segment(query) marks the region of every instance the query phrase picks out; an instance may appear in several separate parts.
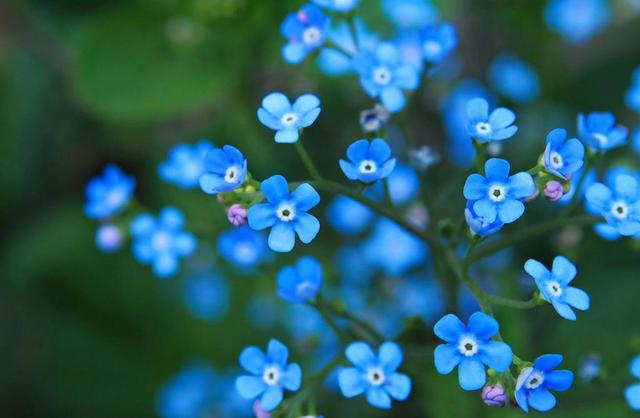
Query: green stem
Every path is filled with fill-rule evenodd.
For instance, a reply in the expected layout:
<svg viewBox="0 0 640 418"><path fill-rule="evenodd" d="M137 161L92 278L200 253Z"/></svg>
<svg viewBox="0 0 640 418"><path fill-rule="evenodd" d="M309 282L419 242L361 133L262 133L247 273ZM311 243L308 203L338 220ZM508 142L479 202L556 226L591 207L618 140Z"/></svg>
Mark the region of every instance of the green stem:
<svg viewBox="0 0 640 418"><path fill-rule="evenodd" d="M339 311L335 309L330 308L333 314L346 320L350 322L354 325L359 328L371 337L375 342L379 343L383 342L385 338L380 334L368 323L359 318L356 317L346 311Z"/></svg>
<svg viewBox="0 0 640 418"><path fill-rule="evenodd" d="M523 309L521 310L531 309L540 306L539 300L534 297L527 301L517 300L494 295L490 295L488 298L489 302L494 305L507 307L517 309Z"/></svg>
<svg viewBox="0 0 640 418"><path fill-rule="evenodd" d="M483 312L489 315L493 316L493 311L489 301L489 297L480 287L475 281L473 281L469 274L469 270L471 263L471 258L474 250L478 242L474 240L469 244L463 262L462 270L459 276L462 281L470 290L478 302Z"/></svg>
<svg viewBox="0 0 640 418"><path fill-rule="evenodd" d="M322 180L322 177L320 173L307 152L300 138L294 145L301 159L307 170L311 176L315 180Z"/></svg>

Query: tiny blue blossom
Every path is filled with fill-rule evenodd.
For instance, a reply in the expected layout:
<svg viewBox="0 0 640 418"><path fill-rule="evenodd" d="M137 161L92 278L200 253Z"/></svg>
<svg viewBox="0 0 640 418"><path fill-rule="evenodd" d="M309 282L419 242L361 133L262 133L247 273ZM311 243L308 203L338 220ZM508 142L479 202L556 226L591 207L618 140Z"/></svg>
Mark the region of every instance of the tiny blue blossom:
<svg viewBox="0 0 640 418"><path fill-rule="evenodd" d="M307 183L303 183L290 194L288 183L282 175L275 175L262 182L261 190L268 202L254 205L249 209L248 220L249 226L255 230L271 229L268 240L269 247L273 250L279 252L288 252L292 250L295 244L295 234L305 244L311 243L319 231L320 225L319 220L306 212L320 203L320 196L312 186Z"/></svg>
<svg viewBox="0 0 640 418"><path fill-rule="evenodd" d="M282 34L288 41L282 50L283 57L288 64L297 64L303 61L308 55L321 47L327 38L331 27L331 19L323 13L319 7L313 4L307 4L298 11L287 16L282 24L281 29Z"/></svg>
<svg viewBox="0 0 640 418"><path fill-rule="evenodd" d="M607 224L599 225L600 230L607 235L613 235L618 234L624 236L632 236L640 233L640 192L637 178L627 173L616 172L616 175L610 177L610 186L598 182L592 185L586 190L586 201L590 212L598 214L604 218Z"/></svg>
<svg viewBox="0 0 640 418"><path fill-rule="evenodd" d="M120 227L112 224L102 224L96 232L95 241L98 249L106 253L112 253L118 251L122 246L124 242L124 234Z"/></svg>
<svg viewBox="0 0 640 418"><path fill-rule="evenodd" d="M229 229L219 235L217 243L217 247L220 254L224 259L234 266L241 269L250 271L262 263L268 260L269 256L269 250L267 244L267 239L265 234L254 230L245 224L245 226L235 227Z"/></svg>
<svg viewBox="0 0 640 418"><path fill-rule="evenodd" d="M215 148L211 142L206 140L202 140L194 145L184 144L179 144L173 147L169 152L167 161L161 163L158 168L159 176L166 182L175 185L184 189L190 189L199 187L200 178L205 172L205 159L208 153Z"/></svg>
<svg viewBox="0 0 640 418"><path fill-rule="evenodd" d="M568 179L583 166L585 151L583 144L576 138L567 139L567 132L563 129L559 128L551 131L547 136L547 144L543 158L543 162L546 169L551 173L561 178Z"/></svg>
<svg viewBox="0 0 640 418"><path fill-rule="evenodd" d="M632 409L636 411L640 411L640 383L635 383L635 384L628 386L625 391L625 397L629 405ZM640 356L637 356L632 362L630 366L630 372L635 379L640 379Z"/></svg>
<svg viewBox="0 0 640 418"><path fill-rule="evenodd" d="M511 100L518 103L529 103L537 99L540 93L540 83L538 75L533 67L524 62L514 54L506 53L500 55L494 59L490 66L488 76L490 84L497 92Z"/></svg>
<svg viewBox="0 0 640 418"><path fill-rule="evenodd" d="M640 112L640 67L637 67L633 74L632 84L627 91L625 97L626 103L629 108L637 112Z"/></svg>
<svg viewBox="0 0 640 418"><path fill-rule="evenodd" d="M242 397L248 399L254 399L260 397L260 405L263 410L269 412L276 408L283 399L283 390L295 392L300 388L302 374L299 365L295 363L287 364L288 356L288 350L286 346L277 340L273 339L269 342L266 354L257 347L251 346L244 349L240 355L239 361L241 366L251 374L238 377L236 381L236 388Z"/></svg>
<svg viewBox="0 0 640 418"><path fill-rule="evenodd" d="M205 172L200 177L199 181L201 190L208 194L215 194L233 191L243 185L247 175L247 161L238 149L230 145L226 145L221 148L216 148L210 151L206 156L204 162Z"/></svg>
<svg viewBox="0 0 640 418"><path fill-rule="evenodd" d="M369 345L363 342L355 342L346 347L345 353L346 357L355 367L348 367L341 370L338 377L340 389L343 395L348 398L364 394L368 402L375 407L385 409L391 408L392 399L402 401L407 399L411 391L411 380L407 375L397 372L403 360L403 355L400 347L391 341L383 343L376 354Z"/></svg>
<svg viewBox="0 0 640 418"><path fill-rule="evenodd" d="M116 215L122 211L131 198L135 187L135 178L125 175L119 167L110 163L104 169L102 176L92 178L88 183L86 187L86 195L87 201L84 207L85 214L90 218L97 219L105 219Z"/></svg>
<svg viewBox="0 0 640 418"><path fill-rule="evenodd" d="M157 218L148 213L139 214L130 224L130 232L133 239L133 254L140 263L152 266L154 274L161 278L165 278L174 275L179 268L178 259L190 256L196 248L197 241L193 235L183 230L184 222L184 217L178 209L170 207L163 208Z"/></svg>
<svg viewBox="0 0 640 418"><path fill-rule="evenodd" d="M195 364L187 367L182 370L175 376L164 386L159 394L157 402L157 410L160 417L165 418L197 418L207 411L213 409L216 399L216 382L219 377L214 372L208 365L202 364Z"/></svg>
<svg viewBox="0 0 640 418"><path fill-rule="evenodd" d="M384 11L391 22L399 28L406 29L423 29L426 25L436 21L439 14L437 9L431 0L382 0L382 6Z"/></svg>
<svg viewBox="0 0 640 418"><path fill-rule="evenodd" d="M569 285L574 279L577 273L576 267L565 257L559 256L554 259L551 272L541 263L532 259L527 260L524 266L525 271L534 278L536 284L543 298L552 305L559 315L565 319L575 321L576 315L572 308L584 311L589 309L590 301L588 294L582 290Z"/></svg>
<svg viewBox="0 0 640 418"><path fill-rule="evenodd" d="M320 105L320 101L315 95L309 94L305 94L297 98L292 106L289 100L283 93L269 93L262 101L262 106L258 109L257 114L258 118L262 124L276 131L275 140L278 143L294 143L298 141L301 129L305 128L313 124L321 112Z"/></svg>
<svg viewBox="0 0 640 418"><path fill-rule="evenodd" d="M612 15L612 11L607 0L550 0L547 4L544 11L544 18L547 26L552 30L558 33L568 41L573 43L578 44L588 41L610 23Z"/></svg>
<svg viewBox="0 0 640 418"><path fill-rule="evenodd" d="M495 319L481 312L477 312L470 316L467 326L458 317L452 314L446 315L437 322L434 327L435 335L446 342L437 346L434 353L435 366L438 372L445 375L451 373L456 366L458 366L458 377L460 386L465 390L479 390L486 384L486 376L485 365L498 372L506 372L512 363L512 349L505 343L491 340L499 331L499 324Z"/></svg>
<svg viewBox="0 0 640 418"><path fill-rule="evenodd" d="M380 138L376 138L371 141L364 139L357 140L348 147L347 154L349 161L341 159L339 163L344 174L351 180L357 180L366 183L372 183L380 179L387 177L393 170L396 163L396 159L392 157L392 153L390 148L384 140Z"/></svg>
<svg viewBox="0 0 640 418"><path fill-rule="evenodd" d="M518 127L513 124L516 118L515 114L509 109L502 107L497 108L489 114L489 105L486 99L479 98L471 99L467 104L467 129L470 136L480 143L486 143L492 141L502 141L510 138L517 132Z"/></svg>
<svg viewBox="0 0 640 418"><path fill-rule="evenodd" d="M286 301L293 303L299 303L310 302L314 300L319 292L322 281L322 267L318 260L312 257L303 257L296 262L295 266L286 266L278 273L277 280L278 289L277 294Z"/></svg>
<svg viewBox="0 0 640 418"><path fill-rule="evenodd" d="M355 35L351 27L347 22L343 21L335 25L331 28L330 37L331 43L337 47L323 47L318 57L318 66L324 73L330 76L342 75L348 73L355 72L354 62L353 58L359 50L371 50L375 48L379 41L378 35L368 30L363 20L358 18L354 18Z"/></svg>
<svg viewBox="0 0 640 418"><path fill-rule="evenodd" d="M358 6L361 0L313 0L313 2L319 6L335 12L340 12L342 13L351 11Z"/></svg>
<svg viewBox="0 0 640 418"><path fill-rule="evenodd" d="M492 222L488 222L486 218L478 215L473 209L474 201L468 201L465 210L465 219L472 233L481 236L487 236L498 232L504 225L497 216Z"/></svg>
<svg viewBox="0 0 640 418"><path fill-rule="evenodd" d="M368 207L357 201L349 197L342 195L337 195L329 204L327 208L326 217L327 222L336 230L342 234L347 235L355 235L364 231L370 224L374 217L374 213Z"/></svg>
<svg viewBox="0 0 640 418"><path fill-rule="evenodd" d="M355 58L355 69L359 73L361 86L370 97L379 98L383 106L392 113L400 111L406 105L406 98L402 90L415 90L419 84L418 71L412 66L403 62L396 46L389 42L382 42L372 51L361 51Z"/></svg>
<svg viewBox="0 0 640 418"><path fill-rule="evenodd" d="M535 193L536 189L532 176L528 173L522 172L509 176L510 166L509 162L503 159L491 158L485 164L486 177L476 173L469 176L464 186L464 197L473 203L473 211L477 217L482 217L484 223L492 224L497 220L506 224L514 222L523 215L525 208L523 201L528 197Z"/></svg>
<svg viewBox="0 0 640 418"><path fill-rule="evenodd" d="M432 64L438 64L444 60L455 48L458 42L456 31L454 26L450 22L437 25L429 25L421 32L421 41L423 56L425 61Z"/></svg>
<svg viewBox="0 0 640 418"><path fill-rule="evenodd" d="M582 381L586 383L591 382L597 379L601 376L602 372L602 362L601 357L597 354L590 354L580 359L579 370L579 376Z"/></svg>
<svg viewBox="0 0 640 418"><path fill-rule="evenodd" d="M183 299L185 304L190 313L196 317L205 320L216 320L221 318L227 313L229 306L229 290L228 285L224 278L214 272L203 272L191 276L184 282Z"/></svg>
<svg viewBox="0 0 640 418"><path fill-rule="evenodd" d="M563 356L556 354L548 354L538 357L535 361L532 367L528 367L523 369L518 377L516 385L515 396L516 401L520 408L526 412L531 408L541 412L545 412L554 408L556 404L556 398L549 390L562 392L568 390L573 383L574 377L573 371L565 370L554 370L563 361Z"/></svg>
<svg viewBox="0 0 640 418"><path fill-rule="evenodd" d="M604 152L616 147L624 145L627 139L628 134L628 130L625 126L619 125L615 125L615 119L612 113L602 112L592 112L587 115L580 114L578 117L578 130L579 138L593 151L600 152Z"/></svg>
<svg viewBox="0 0 640 418"><path fill-rule="evenodd" d="M399 52L401 60L403 63L413 66L420 74L424 67L424 55L421 37L421 33L415 30L404 30L397 34L394 43Z"/></svg>

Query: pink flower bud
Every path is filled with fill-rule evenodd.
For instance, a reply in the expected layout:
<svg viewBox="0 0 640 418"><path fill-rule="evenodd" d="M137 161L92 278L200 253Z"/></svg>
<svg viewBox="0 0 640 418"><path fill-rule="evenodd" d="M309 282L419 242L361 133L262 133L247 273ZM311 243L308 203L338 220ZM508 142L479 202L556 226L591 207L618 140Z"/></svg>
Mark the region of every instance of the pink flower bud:
<svg viewBox="0 0 640 418"><path fill-rule="evenodd" d="M544 193L545 197L554 202L562 198L564 194L564 189L563 185L559 182L554 180L550 180L552 181L547 182L544 189Z"/></svg>
<svg viewBox="0 0 640 418"><path fill-rule="evenodd" d="M502 407L506 404L507 398L506 393L504 389L499 383L495 385L488 385L483 388L481 396L484 403L489 406L494 407Z"/></svg>
<svg viewBox="0 0 640 418"><path fill-rule="evenodd" d="M243 207L239 204L234 204L227 210L227 217L230 223L236 226L244 225L247 221L248 211Z"/></svg>
<svg viewBox="0 0 640 418"><path fill-rule="evenodd" d="M256 418L271 418L272 414L269 413L265 411L261 408L261 405L260 400L256 400L253 406L253 411L255 415Z"/></svg>

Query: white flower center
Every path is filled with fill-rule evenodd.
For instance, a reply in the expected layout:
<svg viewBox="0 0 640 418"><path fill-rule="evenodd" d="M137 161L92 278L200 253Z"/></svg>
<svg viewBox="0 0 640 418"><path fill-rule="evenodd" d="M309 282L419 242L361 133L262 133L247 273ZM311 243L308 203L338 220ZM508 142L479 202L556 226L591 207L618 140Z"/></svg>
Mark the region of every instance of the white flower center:
<svg viewBox="0 0 640 418"><path fill-rule="evenodd" d="M458 348L461 354L467 357L474 356L478 351L478 344L476 340L470 336L465 336L459 341Z"/></svg>
<svg viewBox="0 0 640 418"><path fill-rule="evenodd" d="M265 383L269 386L273 386L278 384L280 380L281 374L281 369L276 366L272 366L265 368L262 378Z"/></svg>
<svg viewBox="0 0 640 418"><path fill-rule="evenodd" d="M624 219L628 217L629 211L628 207L626 203L622 201L618 201L613 204L611 210L611 214L618 219Z"/></svg>
<svg viewBox="0 0 640 418"><path fill-rule="evenodd" d="M288 204L284 204L279 207L276 212L277 217L281 220L285 222L288 222L294 219L295 216L295 212L292 206Z"/></svg>
<svg viewBox="0 0 640 418"><path fill-rule="evenodd" d="M564 166L564 162L562 157L559 153L555 151L551 153L550 158L550 163L553 169L559 169Z"/></svg>
<svg viewBox="0 0 640 418"><path fill-rule="evenodd" d="M226 170L224 178L226 183L233 184L238 182L240 169L237 166L233 165L235 166L231 166Z"/></svg>
<svg viewBox="0 0 640 418"><path fill-rule="evenodd" d="M390 83L391 79L392 76L390 71L387 67L381 66L382 67L377 67L373 72L373 78L376 83L382 85L386 85Z"/></svg>
<svg viewBox="0 0 640 418"><path fill-rule="evenodd" d="M561 296L563 292L562 287L557 281L548 281L545 286L548 293L555 298L557 298Z"/></svg>
<svg viewBox="0 0 640 418"><path fill-rule="evenodd" d="M385 376L384 372L381 368L377 367L372 367L367 371L366 378L369 383L373 386L378 386L382 385L385 381Z"/></svg>
<svg viewBox="0 0 640 418"><path fill-rule="evenodd" d="M284 114L281 119L281 122L284 127L288 128L292 127L298 122L299 118L297 114L292 112L291 112Z"/></svg>
<svg viewBox="0 0 640 418"><path fill-rule="evenodd" d="M317 27L313 26L304 30L302 35L303 41L306 44L314 46L318 44L321 38L321 33L320 31Z"/></svg>
<svg viewBox="0 0 640 418"><path fill-rule="evenodd" d="M528 389L532 390L538 388L544 381L544 374L540 372L536 371L535 371L530 374L525 383L525 387Z"/></svg>
<svg viewBox="0 0 640 418"><path fill-rule="evenodd" d="M593 136L596 140L601 146L605 146L608 142L608 137L605 135L601 133L593 133Z"/></svg>
<svg viewBox="0 0 640 418"><path fill-rule="evenodd" d="M478 134L482 135L482 136L490 134L492 131L491 125L487 122L478 122L475 127L476 130Z"/></svg>
<svg viewBox="0 0 640 418"><path fill-rule="evenodd" d="M499 184L493 184L489 189L489 191L488 196L491 201L495 202L499 202L503 201L506 197L506 191L504 186Z"/></svg>
<svg viewBox="0 0 640 418"><path fill-rule="evenodd" d="M364 160L360 163L359 168L359 172L367 174L372 173L376 171L377 170L377 166L375 162L371 160Z"/></svg>
<svg viewBox="0 0 640 418"><path fill-rule="evenodd" d="M155 250L160 252L168 249L171 243L171 235L165 231L158 231L153 235L152 240L152 245Z"/></svg>
<svg viewBox="0 0 640 418"><path fill-rule="evenodd" d="M427 40L423 45L424 50L427 55L431 55L431 56L440 54L442 50L442 45L438 42L434 40Z"/></svg>

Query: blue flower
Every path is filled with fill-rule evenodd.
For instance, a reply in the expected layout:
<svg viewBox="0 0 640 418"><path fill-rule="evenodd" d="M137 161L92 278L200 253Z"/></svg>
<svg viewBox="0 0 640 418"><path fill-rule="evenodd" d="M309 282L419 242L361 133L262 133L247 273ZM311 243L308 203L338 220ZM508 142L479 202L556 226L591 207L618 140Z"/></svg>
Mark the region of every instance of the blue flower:
<svg viewBox="0 0 640 418"><path fill-rule="evenodd" d="M166 182L185 189L190 189L198 187L200 178L205 172L205 159L208 153L215 148L213 144L206 140L200 140L196 145L183 144L179 144L175 146L169 151L168 160L160 164L158 168L159 176Z"/></svg>
<svg viewBox="0 0 640 418"><path fill-rule="evenodd" d="M532 367L528 367L522 370L517 380L515 394L516 402L525 412L529 412L529 407L541 412L545 412L554 408L556 404L556 397L548 390L561 391L565 391L569 389L573 382L574 376L573 372L566 370L553 370L563 361L563 356L556 354L548 354L537 358Z"/></svg>
<svg viewBox="0 0 640 418"><path fill-rule="evenodd" d="M214 194L228 192L232 191L242 186L246 178L247 172L247 161L238 149L230 145L225 145L222 149L216 148L210 151L205 158L204 163L206 171L201 176L199 181L202 191L209 194Z"/></svg>
<svg viewBox="0 0 640 418"><path fill-rule="evenodd" d="M433 324L436 319L440 317L445 309L445 303L446 297L435 277L430 274L426 276L422 275L413 276L398 283L392 290L392 309L398 311L406 318L413 316L419 316L428 324Z"/></svg>
<svg viewBox="0 0 640 418"><path fill-rule="evenodd" d="M249 209L248 223L250 227L256 230L271 228L268 240L268 244L271 249L278 252L288 252L293 249L295 242L296 233L301 241L306 244L310 243L319 232L320 224L316 218L306 212L317 205L320 201L320 196L311 185L304 183L297 187L293 193L289 193L289 189L286 179L280 175L275 175L262 182L261 189L268 203L256 204Z"/></svg>
<svg viewBox="0 0 640 418"><path fill-rule="evenodd" d="M297 98L292 106L289 100L283 93L270 93L262 100L262 107L258 109L257 114L258 118L262 124L276 131L275 140L278 143L293 143L297 142L299 138L300 130L309 126L314 123L320 113L320 102L318 98L311 94L305 94Z"/></svg>
<svg viewBox="0 0 640 418"><path fill-rule="evenodd" d="M538 98L540 91L540 83L538 75L535 70L529 65L521 60L515 54L502 54L495 58L490 67L488 76L491 86L499 93L517 103L530 103Z"/></svg>
<svg viewBox="0 0 640 418"><path fill-rule="evenodd" d="M203 413L212 409L215 405L217 392L217 388L216 384L218 377L208 365L201 364L197 364L186 367L175 376L163 387L158 397L157 404L158 415L163 418L196 418L201 417Z"/></svg>
<svg viewBox="0 0 640 418"><path fill-rule="evenodd" d="M327 222L335 229L339 232L346 235L355 235L360 233L368 227L374 217L374 213L366 206L351 198L343 195L338 195L328 204L326 215Z"/></svg>
<svg viewBox="0 0 640 418"><path fill-rule="evenodd" d="M544 153L543 162L546 169L551 173L564 179L568 179L583 166L585 150L581 142L576 138L567 139L567 133L565 129L558 128L551 131L547 136L547 145Z"/></svg>
<svg viewBox="0 0 640 418"><path fill-rule="evenodd" d="M578 309L584 311L589 309L590 302L588 294L582 290L568 285L575 277L577 273L576 267L565 257L559 256L554 259L551 272L541 263L532 259L527 260L524 267L525 271L534 278L536 284L543 298L552 305L559 315L568 320L576 320L576 315L572 308Z"/></svg>
<svg viewBox="0 0 640 418"><path fill-rule="evenodd" d="M399 53L402 62L413 67L420 73L421 73L424 67L424 54L421 36L421 33L415 30L405 30L397 34L394 43Z"/></svg>
<svg viewBox="0 0 640 418"><path fill-rule="evenodd" d="M348 12L352 10L358 6L360 0L313 0L314 3L329 10L336 12Z"/></svg>
<svg viewBox="0 0 640 418"><path fill-rule="evenodd" d="M550 29L558 33L570 42L579 44L587 41L607 26L611 20L612 12L607 0L550 0L547 4L544 11L544 16L546 24Z"/></svg>
<svg viewBox="0 0 640 418"><path fill-rule="evenodd" d="M390 408L392 399L402 401L407 399L411 391L411 380L407 375L396 372L403 360L403 355L399 346L392 342L386 342L381 345L376 355L369 345L363 342L355 342L346 347L345 353L346 357L355 367L343 368L339 374L339 385L343 396L350 398L364 393L368 402L375 407L386 409Z"/></svg>
<svg viewBox="0 0 640 418"><path fill-rule="evenodd" d="M638 180L633 176L626 173L617 172L615 176L610 176L610 186L600 183L596 183L590 186L586 192L586 200L590 212L594 212L600 215L606 220L607 224L599 227L607 235L611 235L616 233L625 236L631 236L640 233L640 191L638 187Z"/></svg>
<svg viewBox="0 0 640 418"><path fill-rule="evenodd" d="M419 84L418 72L413 66L403 63L398 48L391 42L382 42L372 51L361 51L355 58L355 68L360 76L360 83L367 94L373 98L379 98L383 106L392 113L400 111L406 105L406 99L402 90L415 90Z"/></svg>
<svg viewBox="0 0 640 418"><path fill-rule="evenodd" d="M457 316L450 314L446 315L437 322L434 327L435 335L446 342L437 346L434 353L435 367L440 374L450 374L457 365L460 386L465 390L477 390L482 388L486 382L485 365L498 372L506 372L512 363L512 350L506 343L489 340L499 332L499 324L495 319L481 312L475 312L469 319L467 327Z"/></svg>
<svg viewBox="0 0 640 418"><path fill-rule="evenodd" d="M423 29L427 24L435 22L439 14L437 9L430 0L382 0L382 6L384 11L393 24L400 28L407 29Z"/></svg>
<svg viewBox="0 0 640 418"><path fill-rule="evenodd" d="M102 224L96 232L95 241L98 249L106 253L112 253L118 251L122 246L124 242L124 235L122 231L118 226L111 224Z"/></svg>
<svg viewBox="0 0 640 418"><path fill-rule="evenodd" d="M628 403L632 409L636 411L640 411L640 383L636 383L626 388L625 393L625 397ZM637 356L632 362L630 366L630 371L633 377L640 379L640 356Z"/></svg>
<svg viewBox="0 0 640 418"><path fill-rule="evenodd" d="M627 91L625 97L626 103L629 108L635 111L640 112L640 66L634 72L633 76L633 80L632 84Z"/></svg>
<svg viewBox="0 0 640 418"><path fill-rule="evenodd" d="M602 372L602 362L601 357L597 354L590 354L580 359L579 371L579 375L581 380L586 383L591 382L597 379L601 376Z"/></svg>
<svg viewBox="0 0 640 418"><path fill-rule="evenodd" d="M456 31L454 26L448 23L444 23L439 25L429 25L421 32L421 41L424 60L429 63L437 64L443 61L455 48L458 42Z"/></svg>
<svg viewBox="0 0 640 418"><path fill-rule="evenodd" d="M133 238L133 254L140 263L152 266L154 273L159 277L164 278L174 275L179 268L178 260L191 255L195 249L197 243L195 237L190 233L183 231L184 217L178 209L171 207L165 207L160 213L158 218L154 218L151 214L145 213L139 215L130 223L130 232Z"/></svg>
<svg viewBox="0 0 640 418"><path fill-rule="evenodd" d="M286 266L278 273L277 280L278 289L277 294L286 301L293 303L299 303L310 302L314 300L319 292L322 281L322 267L318 260L312 257L304 257L299 259L295 266Z"/></svg>
<svg viewBox="0 0 640 418"><path fill-rule="evenodd" d="M489 105L486 99L476 98L467 102L467 126L468 134L478 142L483 143L494 141L501 141L513 137L519 128L513 124L516 118L515 114L509 109L502 107L497 108L489 114Z"/></svg>
<svg viewBox="0 0 640 418"><path fill-rule="evenodd" d="M612 113L600 112L593 112L586 115L580 114L578 117L578 133L581 140L593 151L598 151L603 152L616 147L623 145L626 141L628 134L628 129L621 125L615 126L615 119Z"/></svg>
<svg viewBox="0 0 640 418"><path fill-rule="evenodd" d="M347 152L348 161L342 159L338 162L344 174L351 180L358 180L365 183L371 183L388 176L393 170L396 163L396 159L392 157L391 149L383 139L375 138L370 142L365 139L357 140L348 147Z"/></svg>
<svg viewBox="0 0 640 418"><path fill-rule="evenodd" d="M535 193L536 189L532 176L525 172L520 172L509 177L510 165L508 161L496 158L492 158L487 161L485 165L486 178L479 174L473 174L468 177L464 186L464 197L473 203L473 211L477 217L482 217L484 223L492 224L497 220L506 224L514 222L523 215L525 208L523 202L526 198Z"/></svg>
<svg viewBox="0 0 640 418"><path fill-rule="evenodd" d="M354 18L355 38L351 28L347 22L343 21L331 28L330 37L331 42L338 48L328 47L322 48L318 57L318 67L326 74L332 76L340 75L356 71L355 70L353 58L359 50L370 50L375 48L379 41L378 35L367 30L367 29L362 19Z"/></svg>
<svg viewBox="0 0 640 418"><path fill-rule="evenodd" d="M387 179L387 185L389 192L389 196L392 204L396 206L401 206L406 204L413 200L420 193L420 179L416 171L411 167L405 164L398 163L393 170ZM378 183L382 186L381 182Z"/></svg>
<svg viewBox="0 0 640 418"><path fill-rule="evenodd" d="M231 228L220 234L216 245L221 256L234 266L246 270L251 270L268 259L269 255L266 236L262 233L255 231L246 225L244 226Z"/></svg>
<svg viewBox="0 0 640 418"><path fill-rule="evenodd" d="M129 201L133 193L135 186L135 179L124 174L118 166L110 164L105 167L101 177L96 177L90 180L86 187L86 193L87 201L84 207L85 215L94 219L105 219L120 213Z"/></svg>
<svg viewBox="0 0 640 418"><path fill-rule="evenodd" d="M236 381L236 388L242 397L249 399L260 397L261 407L264 411L270 412L280 404L283 398L283 390L295 392L301 387L301 370L298 364L292 363L287 365L288 355L288 348L277 340L273 339L269 342L266 354L254 346L247 347L242 352L239 359L240 364L250 375L240 376Z"/></svg>
<svg viewBox="0 0 640 418"><path fill-rule="evenodd" d="M282 35L288 39L288 43L283 47L282 52L285 61L290 64L297 64L303 61L307 55L321 47L327 38L331 27L331 19L325 15L319 7L313 4L307 4L301 8L298 12L292 13L287 16L282 24L281 29Z"/></svg>
<svg viewBox="0 0 640 418"><path fill-rule="evenodd" d="M203 272L189 277L184 283L183 298L185 304L191 314L198 318L205 320L215 320L220 318L227 313L229 306L229 289L225 279L214 272Z"/></svg>
<svg viewBox="0 0 640 418"><path fill-rule="evenodd" d="M468 201L465 210L465 219L472 233L481 236L487 236L498 232L504 225L497 216L492 222L488 222L486 218L478 215L473 209L474 203L473 201Z"/></svg>

